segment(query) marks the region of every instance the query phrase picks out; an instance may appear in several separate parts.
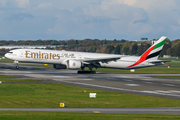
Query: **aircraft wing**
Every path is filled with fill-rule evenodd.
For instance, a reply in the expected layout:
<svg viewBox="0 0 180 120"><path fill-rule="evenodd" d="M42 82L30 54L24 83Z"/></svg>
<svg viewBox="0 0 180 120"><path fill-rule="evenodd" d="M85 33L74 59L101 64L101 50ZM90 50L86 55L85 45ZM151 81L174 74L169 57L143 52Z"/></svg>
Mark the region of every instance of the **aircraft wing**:
<svg viewBox="0 0 180 120"><path fill-rule="evenodd" d="M92 58L94 59L89 58L85 58L81 61L87 63L92 63L99 62L106 63L111 61L115 61L121 58L122 57L108 57L106 58Z"/></svg>

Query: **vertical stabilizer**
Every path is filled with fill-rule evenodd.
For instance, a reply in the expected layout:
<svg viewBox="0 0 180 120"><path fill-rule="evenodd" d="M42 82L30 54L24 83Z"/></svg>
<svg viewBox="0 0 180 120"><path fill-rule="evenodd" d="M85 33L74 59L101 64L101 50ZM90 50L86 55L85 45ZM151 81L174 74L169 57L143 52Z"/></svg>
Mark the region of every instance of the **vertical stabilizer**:
<svg viewBox="0 0 180 120"><path fill-rule="evenodd" d="M157 60L157 58L158 58L161 51L164 45L167 38L167 37L162 36L158 41L154 44L140 56L140 58L137 62L132 65L128 66L127 68L136 66L137 65L145 61L146 60L151 60L149 61L153 60L151 61Z"/></svg>
<svg viewBox="0 0 180 120"><path fill-rule="evenodd" d="M158 41L149 48L142 56L146 57L145 61L146 60L157 60L162 49L164 45L167 38L167 37L162 36ZM147 56L145 55L144 54L147 54Z"/></svg>

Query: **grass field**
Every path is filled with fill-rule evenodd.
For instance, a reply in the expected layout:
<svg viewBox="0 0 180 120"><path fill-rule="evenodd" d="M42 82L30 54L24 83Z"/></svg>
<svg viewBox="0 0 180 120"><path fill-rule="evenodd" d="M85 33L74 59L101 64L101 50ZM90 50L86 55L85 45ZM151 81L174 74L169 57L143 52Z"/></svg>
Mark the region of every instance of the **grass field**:
<svg viewBox="0 0 180 120"><path fill-rule="evenodd" d="M147 96L130 94L113 92L97 90L72 86L64 85L65 84L45 83L15 83L18 82L37 82L37 80L28 80L30 79L25 80L15 77L3 75L0 75L0 81L5 82L14 82L12 83L4 83L0 84L0 93L1 97L0 102L0 108L54 108L58 108L60 102L64 102L67 108L86 108L90 106L90 107L97 108L104 108L109 107L107 108L129 107L180 107L180 100L176 100L172 99L162 98ZM95 99L90 99L89 97L89 93L95 93L93 92L97 93L97 98Z"/></svg>
<svg viewBox="0 0 180 120"><path fill-rule="evenodd" d="M122 114L104 113L75 113L57 112L35 112L29 111L31 112L17 111L0 111L0 119L3 120L25 120L23 119L30 120L55 120L59 119L64 120L155 120L153 119L160 120L178 120L180 119L180 115L156 115L148 114L150 115L144 114Z"/></svg>
<svg viewBox="0 0 180 120"><path fill-rule="evenodd" d="M155 97L139 95L130 94L113 92L97 90L65 85L64 84L46 83L2 83L0 86L0 108L59 108L59 103L64 102L66 108L86 108L90 106L92 108L118 108L123 107L121 108L132 107L180 107L180 100L171 99ZM180 115L164 115L128 114L121 114L99 113L77 113L55 112L44 112L22 111L0 111L0 119L4 120L8 120L15 119L13 120L25 119L29 120L34 119L34 120L39 119L37 120L46 119L60 119L85 120L83 119L90 120L94 119L101 120L105 120L109 119L118 120L133 120L131 119L140 120L150 120L154 119L161 120L169 120L180 119ZM0 75L0 81L3 80L14 79L14 81L18 81L18 78L4 75ZM97 98L89 98L89 93L93 93L97 93ZM27 80L22 80L25 81Z"/></svg>
<svg viewBox="0 0 180 120"><path fill-rule="evenodd" d="M139 95L122 93L113 92L97 90L93 89L83 88L61 84L49 83L4 83L0 84L0 93L1 97L0 102L0 108L59 108L59 103L61 102L65 103L65 107L68 108L86 108L90 106L90 107L95 108L105 108L138 107L180 107L180 100L171 99L155 97ZM97 93L97 98L93 99L94 98L89 98L89 93Z"/></svg>
<svg viewBox="0 0 180 120"><path fill-rule="evenodd" d="M16 78L18 77L4 75L0 75L0 79L7 79Z"/></svg>
<svg viewBox="0 0 180 120"><path fill-rule="evenodd" d="M23 66L31 66L40 67L53 68L53 65L51 64L43 65L45 64L23 64Z"/></svg>
<svg viewBox="0 0 180 120"><path fill-rule="evenodd" d="M12 83L21 82L40 82L37 80L26 79L24 80L17 77L4 75L0 75L0 81L4 83L9 82L14 82Z"/></svg>
<svg viewBox="0 0 180 120"><path fill-rule="evenodd" d="M0 62L9 63L13 63L13 61L5 58L6 59L0 59Z"/></svg>
<svg viewBox="0 0 180 120"><path fill-rule="evenodd" d="M15 83L18 82L40 82L37 80L28 80L30 79L22 80L1 80L0 78L0 81L4 83L11 82Z"/></svg>
<svg viewBox="0 0 180 120"><path fill-rule="evenodd" d="M0 81L9 81L17 79L19 77L10 76L4 75L0 75Z"/></svg>
<svg viewBox="0 0 180 120"><path fill-rule="evenodd" d="M180 59L172 58L159 58L159 60L169 60L180 61Z"/></svg>

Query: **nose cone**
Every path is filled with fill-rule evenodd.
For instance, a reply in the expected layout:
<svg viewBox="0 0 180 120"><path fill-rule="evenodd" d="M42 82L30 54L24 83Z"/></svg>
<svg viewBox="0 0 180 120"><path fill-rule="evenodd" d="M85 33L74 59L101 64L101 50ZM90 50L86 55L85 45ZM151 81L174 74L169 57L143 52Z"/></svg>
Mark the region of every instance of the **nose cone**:
<svg viewBox="0 0 180 120"><path fill-rule="evenodd" d="M3 56L7 57L7 53Z"/></svg>
<svg viewBox="0 0 180 120"><path fill-rule="evenodd" d="M9 56L7 52L4 56L7 58L9 58Z"/></svg>

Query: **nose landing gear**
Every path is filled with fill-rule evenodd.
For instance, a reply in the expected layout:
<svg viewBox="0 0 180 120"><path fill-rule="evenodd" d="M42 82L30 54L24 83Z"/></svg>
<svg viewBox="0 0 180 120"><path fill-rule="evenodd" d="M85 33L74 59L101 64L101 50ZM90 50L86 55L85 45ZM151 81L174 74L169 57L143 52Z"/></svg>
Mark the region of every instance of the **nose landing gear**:
<svg viewBox="0 0 180 120"><path fill-rule="evenodd" d="M19 69L18 62L19 61L14 61L14 62L16 65L16 67L14 68Z"/></svg>

